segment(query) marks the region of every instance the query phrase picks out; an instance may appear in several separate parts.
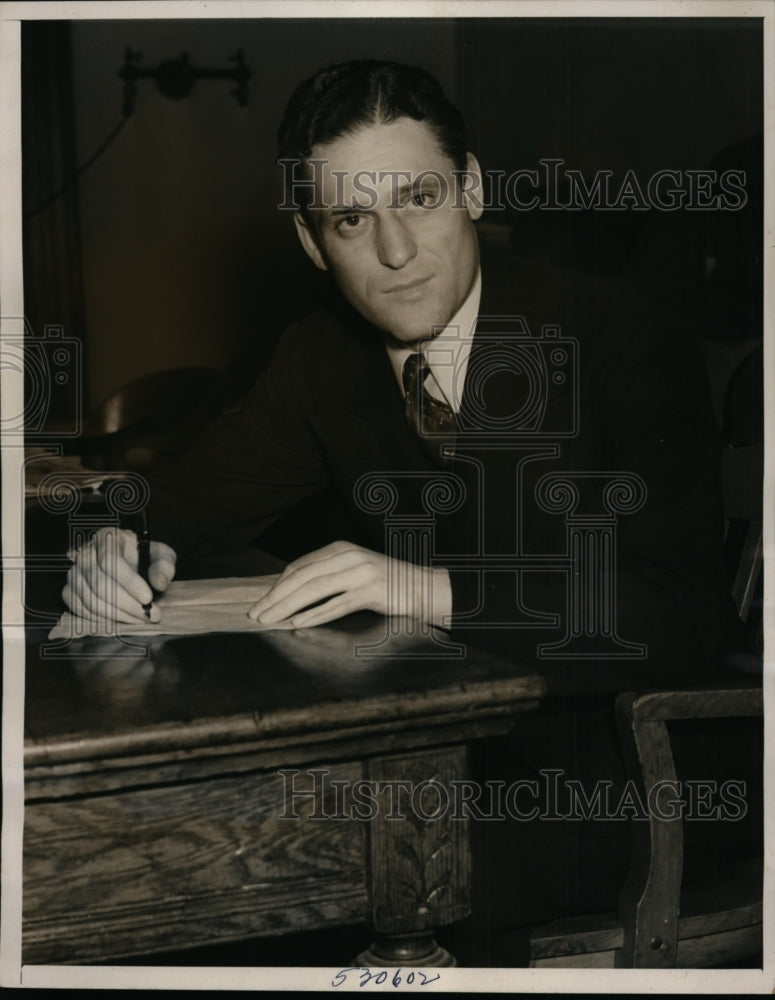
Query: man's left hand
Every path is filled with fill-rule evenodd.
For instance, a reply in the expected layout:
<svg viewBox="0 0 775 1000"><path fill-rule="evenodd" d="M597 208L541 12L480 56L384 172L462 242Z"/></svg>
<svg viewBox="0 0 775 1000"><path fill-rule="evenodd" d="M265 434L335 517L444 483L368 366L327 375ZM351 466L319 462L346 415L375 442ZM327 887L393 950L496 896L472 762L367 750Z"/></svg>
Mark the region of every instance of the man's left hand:
<svg viewBox="0 0 775 1000"><path fill-rule="evenodd" d="M424 567L390 558L348 542L339 541L312 552L289 564L270 590L248 612L249 617L266 625L289 621L295 627L319 625L359 610L371 610L381 614L411 617L437 625L444 625L453 608L448 570Z"/></svg>

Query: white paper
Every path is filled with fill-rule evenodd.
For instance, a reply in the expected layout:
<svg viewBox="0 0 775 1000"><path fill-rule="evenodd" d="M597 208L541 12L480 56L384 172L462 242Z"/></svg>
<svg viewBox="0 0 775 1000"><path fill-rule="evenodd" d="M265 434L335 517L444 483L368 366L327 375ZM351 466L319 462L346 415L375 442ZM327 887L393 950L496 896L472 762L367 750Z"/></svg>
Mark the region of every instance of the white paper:
<svg viewBox="0 0 775 1000"><path fill-rule="evenodd" d="M163 617L159 623L126 623L84 618L65 612L49 635L49 639L122 635L189 635L213 632L253 632L292 627L286 623L267 625L258 623L248 617L248 609L265 594L277 578L277 574L268 576L210 579L171 582L167 590L156 603Z"/></svg>

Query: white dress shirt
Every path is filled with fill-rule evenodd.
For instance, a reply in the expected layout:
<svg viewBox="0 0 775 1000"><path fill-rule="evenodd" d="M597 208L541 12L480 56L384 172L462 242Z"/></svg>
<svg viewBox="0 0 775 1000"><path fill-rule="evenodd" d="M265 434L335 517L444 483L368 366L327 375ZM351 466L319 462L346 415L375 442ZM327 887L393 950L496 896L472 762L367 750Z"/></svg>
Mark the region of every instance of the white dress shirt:
<svg viewBox="0 0 775 1000"><path fill-rule="evenodd" d="M386 341L387 351L400 388L403 394L402 371L405 360L415 350L422 349L431 370L431 375L426 381L424 388L430 395L447 402L456 414L460 409L466 372L478 315L481 293L481 276L479 272L469 295L444 329L436 336L415 347L408 347L393 340Z"/></svg>

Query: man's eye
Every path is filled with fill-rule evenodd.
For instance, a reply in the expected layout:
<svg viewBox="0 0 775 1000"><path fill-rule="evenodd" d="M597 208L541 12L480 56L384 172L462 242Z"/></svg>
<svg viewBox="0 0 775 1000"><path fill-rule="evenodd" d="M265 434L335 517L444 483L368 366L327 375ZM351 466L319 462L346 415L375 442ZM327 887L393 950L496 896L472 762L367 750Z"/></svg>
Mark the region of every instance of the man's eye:
<svg viewBox="0 0 775 1000"><path fill-rule="evenodd" d="M425 207L431 203L432 203L434 197L432 193L428 191L418 191L413 193L412 198L412 202L419 207Z"/></svg>
<svg viewBox="0 0 775 1000"><path fill-rule="evenodd" d="M352 213L341 218L337 225L337 228L347 228L351 229L356 228L361 224L362 217L359 213Z"/></svg>

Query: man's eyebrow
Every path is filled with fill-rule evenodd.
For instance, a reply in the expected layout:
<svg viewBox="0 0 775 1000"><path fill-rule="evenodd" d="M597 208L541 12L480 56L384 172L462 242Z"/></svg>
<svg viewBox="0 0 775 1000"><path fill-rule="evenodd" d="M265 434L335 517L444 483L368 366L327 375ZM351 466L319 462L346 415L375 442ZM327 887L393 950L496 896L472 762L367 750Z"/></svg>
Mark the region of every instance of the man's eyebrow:
<svg viewBox="0 0 775 1000"><path fill-rule="evenodd" d="M361 205L354 202L349 205L339 205L331 207L329 214L332 216L338 216L354 214L363 214L372 211L374 205ZM425 177L417 178L413 181L405 183L394 192L394 196L401 198L410 195L418 189L424 181Z"/></svg>
<svg viewBox="0 0 775 1000"><path fill-rule="evenodd" d="M405 196L417 191L424 183L426 183L431 175L427 171L410 182L408 182L399 187L395 193L399 196Z"/></svg>
<svg viewBox="0 0 775 1000"><path fill-rule="evenodd" d="M353 203L351 206L337 206L332 208L330 214L335 216L352 214L357 213L364 213L370 211L370 208Z"/></svg>

